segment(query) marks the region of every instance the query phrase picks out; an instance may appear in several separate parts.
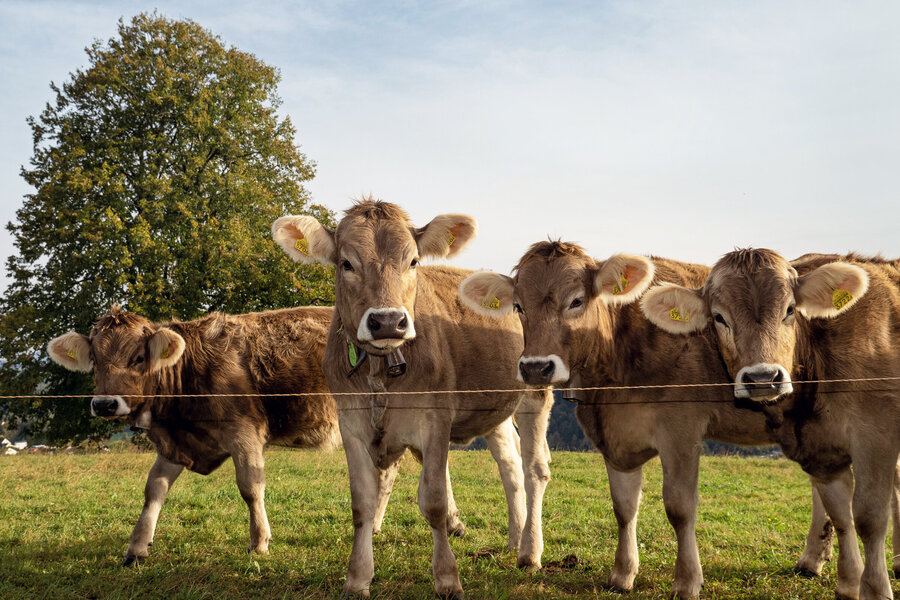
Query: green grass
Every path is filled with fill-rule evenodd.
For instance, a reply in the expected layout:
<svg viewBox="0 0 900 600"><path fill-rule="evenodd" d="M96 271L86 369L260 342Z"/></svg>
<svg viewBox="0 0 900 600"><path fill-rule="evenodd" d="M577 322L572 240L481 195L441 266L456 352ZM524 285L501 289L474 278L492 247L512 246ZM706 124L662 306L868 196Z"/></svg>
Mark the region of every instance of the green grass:
<svg viewBox="0 0 900 600"><path fill-rule="evenodd" d="M267 507L273 535L269 556L248 555L244 552L248 539L248 512L235 487L231 463L206 478L186 472L176 483L162 512L150 558L133 570L120 567L130 532L141 509L145 476L155 457L149 453L115 452L110 454L0 457L0 598L336 598L340 592L352 539L350 502L343 452L312 453L270 449L267 455ZM455 495L468 529L464 538L451 540L467 595L471 599L582 598L620 598L602 587L613 563L616 532L601 455L555 452L544 506L545 570L532 575L515 569L515 554L505 551L507 514L497 468L486 451L450 452ZM705 578L704 598L833 598L834 563L827 564L824 576L813 581L796 577L791 570L805 539L810 507L808 481L796 466L785 460L706 458L702 460L698 537ZM415 504L418 465L410 459L405 461L387 512L383 533L375 540L376 575L372 585L373 598L433 598L430 533ZM641 569L628 600L666 597L671 585L676 540L662 510L660 465L652 460L645 468L644 498L638 523ZM572 553L579 563L571 568L548 566Z"/></svg>

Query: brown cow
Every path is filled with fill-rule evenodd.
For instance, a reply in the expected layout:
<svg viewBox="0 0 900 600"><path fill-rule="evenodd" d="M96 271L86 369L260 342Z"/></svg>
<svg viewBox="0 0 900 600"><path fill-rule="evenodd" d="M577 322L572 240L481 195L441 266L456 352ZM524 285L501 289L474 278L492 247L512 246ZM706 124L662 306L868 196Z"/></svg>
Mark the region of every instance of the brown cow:
<svg viewBox="0 0 900 600"><path fill-rule="evenodd" d="M336 313L329 335L324 367L331 392L357 392L359 396L336 396L349 472L355 534L344 592L367 596L374 569L371 531L380 470L389 467L408 447L421 454L422 466L418 497L420 511L431 526L434 544L432 563L437 594L447 597L462 598L457 564L447 538L448 492L447 462L449 442L464 443L484 434L498 463L517 455L509 418L517 411L525 484L527 514L524 524L512 519L521 501L522 466L516 480L504 480L510 511L510 544L519 549L519 565L539 568L542 549L541 506L543 493L549 478L549 454L545 435L552 399L549 393L529 393L515 380L513 370L521 345L521 329L515 317L496 322L464 309L455 290L470 272L449 267L417 265L421 258L454 256L475 234L475 220L465 215L440 215L422 228L414 228L405 212L393 204L365 199L349 209L334 232L309 217L283 217L272 224L273 237L294 260L336 264ZM445 394L439 390L474 390L517 389L506 393ZM394 395L389 392L426 392L418 395Z"/></svg>
<svg viewBox="0 0 900 600"><path fill-rule="evenodd" d="M328 392L321 366L332 308L307 307L231 316L216 313L195 321L158 324L115 307L96 322L88 337L72 331L49 342L48 351L53 361L73 371L94 372L96 392L90 407L95 416L120 419L146 431L159 454L147 478L144 507L132 534L125 561L126 567L148 555L159 513L170 487L185 467L206 476L232 456L239 490L250 510L250 551L267 552L271 536L264 505L264 469L263 446L267 443L306 449L333 449L341 444L334 401L329 395L304 397L259 397L252 394ZM201 398L142 398L126 395L203 394ZM388 497L380 498L380 517ZM222 397L215 394L247 394L239 397Z"/></svg>
<svg viewBox="0 0 900 600"><path fill-rule="evenodd" d="M679 384L721 381L725 373L712 341L699 336L687 339L665 333L648 323L634 302L654 280L697 285L707 277L708 267L655 258L620 254L597 262L574 243L542 242L534 244L517 264L513 278L490 272L478 272L464 281L459 290L466 305L483 314L501 316L516 311L523 325L525 348L518 364L519 377L529 384L580 387ZM663 495L666 513L676 533L678 545L673 596L690 599L698 596L703 580L695 536L700 444L703 438L747 445L772 443L762 415L750 415L734 406L728 389L710 387L620 391L584 392L575 413L587 435L604 455L619 532L615 563L609 581L611 588L626 591L632 588L639 561L636 534L637 514L641 496L642 465L654 456L660 456L664 474ZM814 518L800 567L818 574L831 549L828 522L814 489Z"/></svg>
<svg viewBox="0 0 900 600"><path fill-rule="evenodd" d="M860 579L859 555L840 553L836 596L842 598L892 598L892 592L885 564L885 538L900 445L900 388L896 382L813 383L794 386L793 380L900 377L900 261L829 255L806 255L793 265L773 251L748 249L729 253L717 262L703 286L693 283L687 288L668 286L648 291L642 305L649 319L673 334L712 330L731 380L735 382L734 395L764 406L770 427L786 455L826 485L820 486L825 504L834 517L836 528L854 542L853 524L862 539L867 560ZM690 320L673 321L668 313L691 314ZM840 513L852 494L852 516Z"/></svg>

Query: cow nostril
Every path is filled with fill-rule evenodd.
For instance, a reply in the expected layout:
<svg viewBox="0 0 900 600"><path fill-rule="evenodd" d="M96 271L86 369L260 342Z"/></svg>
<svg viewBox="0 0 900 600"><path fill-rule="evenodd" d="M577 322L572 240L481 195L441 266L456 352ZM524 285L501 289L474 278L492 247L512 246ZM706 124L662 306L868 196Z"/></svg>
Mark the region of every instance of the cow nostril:
<svg viewBox="0 0 900 600"><path fill-rule="evenodd" d="M367 320L368 327L372 331L376 331L380 329L380 324L375 315L374 314L370 314Z"/></svg>
<svg viewBox="0 0 900 600"><path fill-rule="evenodd" d="M403 316L397 325L398 330L403 331L407 329L408 324L408 320L405 314Z"/></svg>
<svg viewBox="0 0 900 600"><path fill-rule="evenodd" d="M554 366L553 362L548 362L541 370L541 375L548 378L552 375L554 370Z"/></svg>
<svg viewBox="0 0 900 600"><path fill-rule="evenodd" d="M777 370L772 380L775 383L781 383L785 380L784 379L783 373L779 370Z"/></svg>

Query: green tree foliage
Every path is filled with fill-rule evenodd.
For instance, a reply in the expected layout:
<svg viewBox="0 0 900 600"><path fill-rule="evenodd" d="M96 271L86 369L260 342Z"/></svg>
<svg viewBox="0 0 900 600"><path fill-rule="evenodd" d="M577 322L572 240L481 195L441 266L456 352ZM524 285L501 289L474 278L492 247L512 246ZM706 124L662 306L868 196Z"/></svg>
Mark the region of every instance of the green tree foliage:
<svg viewBox="0 0 900 600"><path fill-rule="evenodd" d="M298 268L274 244L268 231L272 220L284 214L307 213L333 225L333 214L311 203L302 183L314 177L314 165L295 145L292 121L277 114L279 72L252 55L224 45L221 39L191 21L172 21L154 13L138 15L129 24L120 20L117 37L87 47L88 67L75 71L61 88L51 83L55 98L38 117L29 118L34 144L30 165L21 174L34 189L9 227L19 253L6 261L11 283L0 303L0 393L91 393L91 377L71 373L50 364L44 348L48 340L71 329L84 333L114 302L154 320L195 318L210 311L242 312L308 304L333 303L332 271L316 266ZM0 405L0 416L26 419L50 441L105 435L110 428L88 414L86 401L46 401Z"/></svg>

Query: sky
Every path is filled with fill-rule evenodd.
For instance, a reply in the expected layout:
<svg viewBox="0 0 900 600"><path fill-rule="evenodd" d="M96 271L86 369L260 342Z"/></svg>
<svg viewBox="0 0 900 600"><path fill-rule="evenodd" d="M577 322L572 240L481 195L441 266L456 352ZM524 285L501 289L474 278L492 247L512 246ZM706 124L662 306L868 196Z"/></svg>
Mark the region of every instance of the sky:
<svg viewBox="0 0 900 600"><path fill-rule="evenodd" d="M18 173L31 157L31 133L25 121L51 99L50 82L63 83L71 72L86 65L85 46L116 34L117 19L156 9L169 18L189 18L281 70L282 112L297 126L297 143L317 165L317 176L306 185L314 200L339 212L367 193L403 206L419 226L441 213L466 213L479 219L479 234L453 265L508 273L530 244L553 237L578 242L599 260L615 252L649 254L708 264L735 247L770 247L791 259L807 252L857 252L900 257L900 2L697 1L587 2L328 2L295 0L251 4L232 0L135 2L0 0L0 222L12 221L29 189ZM0 231L0 257L15 253L11 233ZM9 282L2 272L0 290Z"/></svg>

